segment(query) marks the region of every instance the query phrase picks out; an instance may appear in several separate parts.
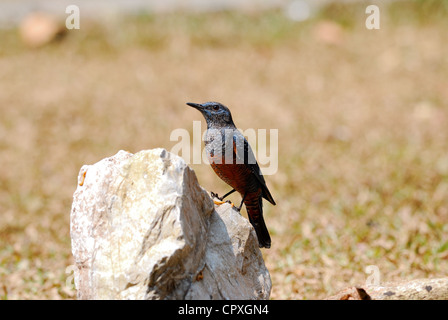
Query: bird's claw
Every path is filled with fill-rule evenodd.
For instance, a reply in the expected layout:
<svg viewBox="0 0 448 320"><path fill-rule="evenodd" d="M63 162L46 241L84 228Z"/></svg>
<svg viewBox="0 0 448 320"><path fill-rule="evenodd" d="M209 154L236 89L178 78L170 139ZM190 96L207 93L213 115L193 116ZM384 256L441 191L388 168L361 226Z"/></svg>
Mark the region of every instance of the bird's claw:
<svg viewBox="0 0 448 320"><path fill-rule="evenodd" d="M218 205L222 205L222 204L226 203L231 205L231 207L238 209L230 200L225 201L217 200L213 199L214 204Z"/></svg>
<svg viewBox="0 0 448 320"><path fill-rule="evenodd" d="M216 193L212 192L211 191L211 196L215 205L221 205L225 203L225 202L221 200L223 199L220 199L220 198ZM217 199L219 200L215 200L215 198Z"/></svg>
<svg viewBox="0 0 448 320"><path fill-rule="evenodd" d="M236 208L233 203L229 200L225 201L223 201L223 198L218 196L216 193L212 192L211 191L211 196L215 205L221 205L225 203L227 203L231 205L232 207ZM219 200L214 200L217 199Z"/></svg>
<svg viewBox="0 0 448 320"><path fill-rule="evenodd" d="M220 200L220 201L224 200L218 196L219 195L213 192L211 192L211 196L212 198L216 198Z"/></svg>

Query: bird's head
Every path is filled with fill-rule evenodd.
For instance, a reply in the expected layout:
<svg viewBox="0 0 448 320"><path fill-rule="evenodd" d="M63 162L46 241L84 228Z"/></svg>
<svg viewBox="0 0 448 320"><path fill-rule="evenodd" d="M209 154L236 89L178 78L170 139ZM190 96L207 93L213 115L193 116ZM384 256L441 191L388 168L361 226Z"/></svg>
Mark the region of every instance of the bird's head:
<svg viewBox="0 0 448 320"><path fill-rule="evenodd" d="M206 121L209 128L212 127L235 126L234 125L230 111L227 107L220 103L216 102L208 102L200 104L187 102L186 104L200 111L203 115Z"/></svg>

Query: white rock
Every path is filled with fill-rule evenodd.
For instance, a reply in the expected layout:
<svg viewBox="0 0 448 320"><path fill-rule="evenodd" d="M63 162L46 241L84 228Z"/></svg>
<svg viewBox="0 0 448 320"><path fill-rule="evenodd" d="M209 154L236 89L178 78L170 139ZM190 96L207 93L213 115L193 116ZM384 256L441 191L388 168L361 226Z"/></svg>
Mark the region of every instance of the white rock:
<svg viewBox="0 0 448 320"><path fill-rule="evenodd" d="M215 207L207 192L199 186L195 173L185 163L183 159L162 149L154 149L133 154L122 151L93 165L81 167L71 213L71 227L72 249L76 264L75 281L79 299L268 299L270 294L271 281L260 251L255 233L250 223L228 204Z"/></svg>

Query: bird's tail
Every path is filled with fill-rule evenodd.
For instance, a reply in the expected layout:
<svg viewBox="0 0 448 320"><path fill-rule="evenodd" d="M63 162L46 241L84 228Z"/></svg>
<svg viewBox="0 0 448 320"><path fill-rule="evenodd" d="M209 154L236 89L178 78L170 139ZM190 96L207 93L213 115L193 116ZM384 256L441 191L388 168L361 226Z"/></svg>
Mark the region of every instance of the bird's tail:
<svg viewBox="0 0 448 320"><path fill-rule="evenodd" d="M259 197L250 198L243 202L245 203L249 219L250 222L254 228L256 232L260 248L271 248L271 240L270 235L265 223L263 216L262 197L258 196Z"/></svg>

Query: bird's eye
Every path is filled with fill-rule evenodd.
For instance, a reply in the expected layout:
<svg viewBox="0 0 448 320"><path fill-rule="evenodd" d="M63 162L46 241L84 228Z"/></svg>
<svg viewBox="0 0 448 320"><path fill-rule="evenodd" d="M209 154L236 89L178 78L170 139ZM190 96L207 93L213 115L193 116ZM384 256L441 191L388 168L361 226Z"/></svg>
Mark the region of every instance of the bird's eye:
<svg viewBox="0 0 448 320"><path fill-rule="evenodd" d="M211 108L215 111L218 111L219 110L219 106L217 105L215 105Z"/></svg>

